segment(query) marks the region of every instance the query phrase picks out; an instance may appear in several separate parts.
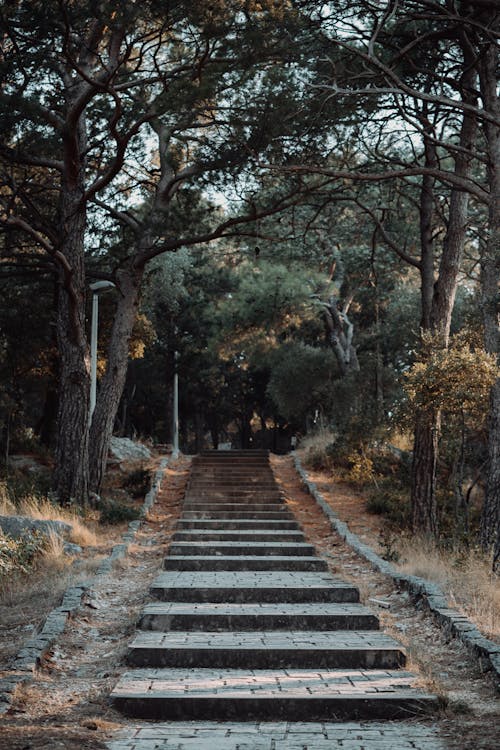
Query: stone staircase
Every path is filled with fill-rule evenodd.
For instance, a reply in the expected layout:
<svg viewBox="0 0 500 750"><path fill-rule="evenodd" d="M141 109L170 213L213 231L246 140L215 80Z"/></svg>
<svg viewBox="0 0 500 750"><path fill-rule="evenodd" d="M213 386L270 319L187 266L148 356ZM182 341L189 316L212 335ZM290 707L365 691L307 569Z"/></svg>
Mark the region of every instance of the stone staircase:
<svg viewBox="0 0 500 750"><path fill-rule="evenodd" d="M156 601L145 607L126 659L132 670L124 674L112 693L113 704L127 715L144 719L234 721L347 721L367 719L406 719L436 709L437 698L414 688L415 676L405 671L405 653L399 644L379 630L378 618L359 602L359 590L328 573L326 562L317 556L300 529L274 481L266 452L260 451L205 452L194 459L182 515L162 571L150 589Z"/></svg>

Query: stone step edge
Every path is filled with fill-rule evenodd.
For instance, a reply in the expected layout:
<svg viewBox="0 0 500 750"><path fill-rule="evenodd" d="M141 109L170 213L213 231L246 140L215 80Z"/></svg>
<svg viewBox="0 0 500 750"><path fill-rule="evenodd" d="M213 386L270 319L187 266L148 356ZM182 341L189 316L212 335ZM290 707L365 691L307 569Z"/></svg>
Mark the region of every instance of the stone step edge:
<svg viewBox="0 0 500 750"><path fill-rule="evenodd" d="M288 668L315 669L388 669L393 670L405 667L407 654L400 644L382 631L371 630L333 631L322 631L294 630L290 631L270 631L266 634L268 643L258 643L260 631L205 632L177 631L138 631L133 641L129 645L126 659L129 666L171 668L230 668L243 669L247 666L256 669ZM183 660L194 656L197 662L182 664ZM211 639L209 643L202 642L205 634ZM210 663L214 658L228 663ZM292 636L287 643L286 635ZM273 662L273 658L278 658L278 663ZM315 638L318 643L311 643ZM251 664L245 662L250 658ZM321 659L317 659L321 651Z"/></svg>
<svg viewBox="0 0 500 750"><path fill-rule="evenodd" d="M129 693L116 688L111 694L112 703L127 716L146 719L186 720L186 716L191 711L197 720L213 719L216 715L219 721L226 721L244 713L248 721L262 721L277 720L282 721L311 720L324 721L326 713L330 722L334 717L336 721L370 720L406 720L423 716L436 712L440 705L439 698L427 693L403 689L390 693L353 693L349 695L311 695L305 694L290 696L221 696L216 694L172 695L166 692L153 694L136 691Z"/></svg>
<svg viewBox="0 0 500 750"><path fill-rule="evenodd" d="M31 683L44 658L64 630L69 619L80 607L84 596L91 593L92 580L68 587L64 592L61 604L49 612L45 619L39 626L35 635L28 639L17 653L11 664L10 673L0 679L0 716L6 713L12 704L15 692L18 686ZM110 572L115 561L125 556L140 527L142 520L129 521L127 530L122 536L122 543L114 545L110 553L101 563L94 575L93 580ZM151 488L145 497L140 512L143 520L154 504L162 483L169 459L163 457L155 474Z"/></svg>
<svg viewBox="0 0 500 750"><path fill-rule="evenodd" d="M396 584L409 592L414 602L423 603L446 633L458 638L478 658L482 671L492 671L496 687L500 693L500 645L486 638L468 618L457 610L449 606L446 596L438 585L419 577L403 573L395 569L393 565L379 556L355 534L349 530L348 524L340 520L316 487L315 483L309 480L307 473L302 466L298 455L291 453L296 469L305 487L326 515L332 527L354 551L367 560L377 570L393 579Z"/></svg>

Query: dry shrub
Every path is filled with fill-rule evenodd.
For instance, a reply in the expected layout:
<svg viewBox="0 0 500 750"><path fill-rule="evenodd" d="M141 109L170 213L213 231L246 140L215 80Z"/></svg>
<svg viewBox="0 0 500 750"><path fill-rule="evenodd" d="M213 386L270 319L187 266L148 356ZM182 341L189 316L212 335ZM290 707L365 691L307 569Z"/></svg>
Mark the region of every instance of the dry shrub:
<svg viewBox="0 0 500 750"><path fill-rule="evenodd" d="M321 428L318 431L304 437L300 443L300 454L303 459L305 465L315 470L326 469L332 469L333 463L331 449L335 442L337 436L332 431L326 428Z"/></svg>
<svg viewBox="0 0 500 750"><path fill-rule="evenodd" d="M96 533L89 528L82 518L69 508L63 508L53 503L48 498L41 498L34 495L28 495L21 502L19 508L14 512L36 519L61 521L72 526L72 530L69 537L70 541L82 547L93 546L97 546L99 542Z"/></svg>
<svg viewBox="0 0 500 750"><path fill-rule="evenodd" d="M401 562L396 566L402 571L437 583L447 596L449 603L471 619L484 633L496 639L500 639L500 589L498 576L492 572L491 559L475 549L468 550L458 549L441 549L431 539L414 537L402 541L398 547Z"/></svg>

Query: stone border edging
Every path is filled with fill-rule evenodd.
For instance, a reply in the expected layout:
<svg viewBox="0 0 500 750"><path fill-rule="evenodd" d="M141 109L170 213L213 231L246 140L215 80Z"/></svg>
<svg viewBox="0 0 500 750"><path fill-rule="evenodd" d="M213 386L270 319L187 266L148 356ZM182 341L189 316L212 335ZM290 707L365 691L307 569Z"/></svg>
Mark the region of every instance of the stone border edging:
<svg viewBox="0 0 500 750"><path fill-rule="evenodd" d="M0 715L6 712L11 704L14 691L20 685L24 685L30 682L33 675L39 667L43 658L64 630L70 616L76 612L81 604L83 596L90 592L90 581L66 589L61 604L56 608L51 610L33 637L28 640L17 654L11 666L11 671L16 673L0 679ZM93 578L105 575L111 571L115 561L125 556L140 527L143 520L153 505L160 489L165 469L168 465L169 459L164 457L161 461L150 490L146 495L140 512L141 520L130 521L126 532L122 536L122 542L114 546L109 556L102 561Z"/></svg>
<svg viewBox="0 0 500 750"><path fill-rule="evenodd" d="M479 660L481 668L485 671L492 670L497 688L500 691L500 646L485 637L467 617L449 606L445 595L438 585L419 577L400 572L390 563L383 559L368 546L361 541L358 536L350 531L348 525L339 518L323 497L314 483L310 481L297 455L292 453L295 467L304 485L326 515L332 527L346 542L351 547L381 573L392 578L396 584L408 590L413 599L423 603L430 611L438 622L449 634L460 639Z"/></svg>

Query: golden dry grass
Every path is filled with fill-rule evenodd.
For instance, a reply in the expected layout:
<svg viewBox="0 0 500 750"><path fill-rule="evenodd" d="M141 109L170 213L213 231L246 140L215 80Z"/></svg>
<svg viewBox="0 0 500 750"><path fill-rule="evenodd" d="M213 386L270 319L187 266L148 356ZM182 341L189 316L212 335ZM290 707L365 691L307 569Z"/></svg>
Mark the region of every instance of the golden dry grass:
<svg viewBox="0 0 500 750"><path fill-rule="evenodd" d="M70 508L66 509L56 505L46 498L42 498L32 495L27 495L17 507L11 501L5 484L0 483L0 515L23 515L39 520L50 520L61 521L72 526L72 530L68 537L70 541L82 547L97 546L99 542L97 535L82 518Z"/></svg>
<svg viewBox="0 0 500 750"><path fill-rule="evenodd" d="M491 560L476 549L465 552L460 549L453 550L441 549L429 539L412 537L401 541L397 547L402 561L396 566L402 571L437 583L446 595L451 606L456 608L467 616L487 635L500 640L500 578L491 571Z"/></svg>

